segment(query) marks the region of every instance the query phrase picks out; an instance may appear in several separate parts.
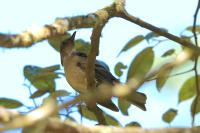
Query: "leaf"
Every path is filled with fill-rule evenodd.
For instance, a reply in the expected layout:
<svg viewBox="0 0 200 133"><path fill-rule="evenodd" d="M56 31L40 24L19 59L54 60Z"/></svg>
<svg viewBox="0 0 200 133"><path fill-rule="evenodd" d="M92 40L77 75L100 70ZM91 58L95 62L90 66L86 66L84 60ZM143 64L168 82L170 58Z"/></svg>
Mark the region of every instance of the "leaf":
<svg viewBox="0 0 200 133"><path fill-rule="evenodd" d="M54 37L52 37L48 39L48 43L58 52L60 51L60 46L62 42L66 39L70 37L70 35L71 34L67 33L64 35L58 35Z"/></svg>
<svg viewBox="0 0 200 133"><path fill-rule="evenodd" d="M169 109L168 111L164 113L162 117L163 121L168 122L166 123L171 123L177 114L177 110L175 109Z"/></svg>
<svg viewBox="0 0 200 133"><path fill-rule="evenodd" d="M81 115L82 116L90 120L98 121L97 120L97 119L94 113L89 110L86 106L80 105L79 107L78 105L79 111L79 112Z"/></svg>
<svg viewBox="0 0 200 133"><path fill-rule="evenodd" d="M150 47L145 49L140 53L139 53L131 63L131 64L128 71L127 80L128 80L133 77L137 77L137 79L143 79L147 73L148 73L151 68L153 64L154 58L154 53L152 49L152 47Z"/></svg>
<svg viewBox="0 0 200 133"><path fill-rule="evenodd" d="M157 75L156 84L157 89L159 92L164 85L169 77L170 74L173 68L170 64L165 64L160 70Z"/></svg>
<svg viewBox="0 0 200 133"><path fill-rule="evenodd" d="M196 25L196 32L199 33L200 33L200 25ZM190 26L186 28L186 30L192 32L193 28L193 26Z"/></svg>
<svg viewBox="0 0 200 133"><path fill-rule="evenodd" d="M137 122L131 122L127 124L126 123L125 127L131 127L132 126L137 127L141 127L141 125Z"/></svg>
<svg viewBox="0 0 200 133"><path fill-rule="evenodd" d="M123 52L127 51L128 50L134 46L138 44L142 41L144 40L144 36L140 35L137 36L133 38L128 42L126 44L119 53L118 56Z"/></svg>
<svg viewBox="0 0 200 133"><path fill-rule="evenodd" d="M71 116L66 116L68 117L64 120L68 120L73 122L77 122L75 118Z"/></svg>
<svg viewBox="0 0 200 133"><path fill-rule="evenodd" d="M159 37L160 35L154 32L152 32L148 33L144 38L148 41L146 42L149 42L149 40L155 37ZM167 32L167 29L161 28L160 27L161 30Z"/></svg>
<svg viewBox="0 0 200 133"><path fill-rule="evenodd" d="M121 98L119 98L118 101L118 106L121 111L123 114L128 116L128 110L131 104L129 104L131 103L126 100Z"/></svg>
<svg viewBox="0 0 200 133"><path fill-rule="evenodd" d="M31 98L37 98L43 95L49 91L47 90L38 90L34 92L30 97Z"/></svg>
<svg viewBox="0 0 200 133"><path fill-rule="evenodd" d="M132 104L136 106L144 111L146 111L145 103L146 104L147 97L144 93L138 92L137 93L134 89L133 91L129 92L129 94L125 97L127 101L128 101Z"/></svg>
<svg viewBox="0 0 200 133"><path fill-rule="evenodd" d="M196 95L196 89L195 76L194 76L192 77L191 77L185 81L181 88L179 92L179 102L178 100L179 103L186 100L191 98ZM200 83L200 75L198 79L199 79L198 83L199 82Z"/></svg>
<svg viewBox="0 0 200 133"><path fill-rule="evenodd" d="M58 74L53 72L44 72L40 71L40 72L34 75L33 75L32 79L34 80L43 79L47 79L51 80L52 79L59 78Z"/></svg>
<svg viewBox="0 0 200 133"><path fill-rule="evenodd" d="M115 69L115 74L120 77L123 73L123 71L122 70L127 68L128 67L121 62L118 62L115 66L114 71Z"/></svg>
<svg viewBox="0 0 200 133"><path fill-rule="evenodd" d="M24 67L24 74L25 78L27 78L32 84L36 89L43 90L43 91L45 90L49 90L51 92L55 91L55 79L60 77L58 75L55 71L60 69L60 66L58 65L51 66L44 68L39 67L35 66L28 65Z"/></svg>
<svg viewBox="0 0 200 133"><path fill-rule="evenodd" d="M54 80L42 79L38 79L36 78L35 80L31 80L32 85L37 89L40 90L45 90L54 91L55 89L55 84Z"/></svg>
<svg viewBox="0 0 200 133"><path fill-rule="evenodd" d="M0 106L2 106L6 108L12 108L10 109L17 108L22 106L24 105L20 102L19 101L7 98L0 98Z"/></svg>
<svg viewBox="0 0 200 133"><path fill-rule="evenodd" d="M56 97L62 97L70 95L68 94L70 93L65 90L57 90L51 94Z"/></svg>
<svg viewBox="0 0 200 133"><path fill-rule="evenodd" d="M166 51L161 57L166 57L172 55L175 51L175 49L170 49Z"/></svg>
<svg viewBox="0 0 200 133"><path fill-rule="evenodd" d="M114 117L104 113L104 115L106 122L108 125L117 126L121 126L121 125Z"/></svg>
<svg viewBox="0 0 200 133"><path fill-rule="evenodd" d="M52 65L54 66L45 67L47 68L42 68L41 71L46 72L53 72L60 69L60 65Z"/></svg>
<svg viewBox="0 0 200 133"><path fill-rule="evenodd" d="M195 114L198 114L200 112L200 97L194 99L191 106L191 112L193 117ZM196 104L196 108L195 108L195 104ZM195 109L195 110L194 109Z"/></svg>

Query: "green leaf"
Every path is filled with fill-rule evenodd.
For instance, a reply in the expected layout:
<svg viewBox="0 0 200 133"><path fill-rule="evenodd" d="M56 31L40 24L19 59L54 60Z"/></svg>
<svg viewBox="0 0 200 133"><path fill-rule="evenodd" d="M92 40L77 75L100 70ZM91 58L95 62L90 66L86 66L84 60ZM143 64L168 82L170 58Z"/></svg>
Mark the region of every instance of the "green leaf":
<svg viewBox="0 0 200 133"><path fill-rule="evenodd" d="M56 71L60 69L60 65L54 65L52 66L51 66L44 68L41 69L42 72L52 72Z"/></svg>
<svg viewBox="0 0 200 133"><path fill-rule="evenodd" d="M140 35L137 36L133 38L127 43L126 44L122 49L118 55L118 56L123 52L127 51L128 50L134 46L138 44L144 40L144 36Z"/></svg>
<svg viewBox="0 0 200 133"><path fill-rule="evenodd" d="M90 50L91 46L90 43L85 41L81 39L79 39L75 41L75 49L80 52L82 52L88 54Z"/></svg>
<svg viewBox="0 0 200 133"><path fill-rule="evenodd" d="M190 26L186 28L186 30L192 32L193 28L193 26ZM200 33L200 25L197 25L196 28L196 32L199 33Z"/></svg>
<svg viewBox="0 0 200 133"><path fill-rule="evenodd" d="M166 123L171 123L177 114L177 110L175 109L169 109L168 111L164 113L162 117L163 121L168 122Z"/></svg>
<svg viewBox="0 0 200 133"><path fill-rule="evenodd" d="M42 79L37 79L37 78L34 80L30 80L32 84L36 89L41 90L45 90L54 91L55 89L55 81L54 80Z"/></svg>
<svg viewBox="0 0 200 133"><path fill-rule="evenodd" d="M170 64L165 64L160 70L157 75L156 84L157 89L159 92L164 85L168 79L171 72L173 68Z"/></svg>
<svg viewBox="0 0 200 133"><path fill-rule="evenodd" d="M10 109L17 108L22 106L24 105L20 102L19 101L7 98L0 98L0 106L2 106L6 108L12 108Z"/></svg>
<svg viewBox="0 0 200 133"><path fill-rule="evenodd" d="M65 90L57 90L51 94L56 97L62 97L70 95L68 94L70 93Z"/></svg>
<svg viewBox="0 0 200 133"><path fill-rule="evenodd" d="M149 40L155 37L159 37L160 35L154 32L152 32L148 33L144 38L148 41L146 42L149 42ZM160 27L161 30L167 32L167 29L161 28Z"/></svg>
<svg viewBox="0 0 200 133"><path fill-rule="evenodd" d="M51 66L44 68L39 67L35 66L28 65L24 67L24 74L25 78L27 78L32 84L36 89L42 90L44 91L49 90L51 92L55 91L55 79L60 77L58 75L55 71L60 69L60 66L58 65Z"/></svg>
<svg viewBox="0 0 200 133"><path fill-rule="evenodd" d="M125 97L127 101L128 101L132 104L136 106L144 111L146 111L146 107L145 106L147 98L145 94L140 92L136 92L135 90L130 92L129 93L129 94L125 96L127 97Z"/></svg>
<svg viewBox="0 0 200 133"><path fill-rule="evenodd" d="M115 69L115 74L120 77L123 73L123 71L122 70L127 68L128 67L121 62L118 62L115 66L114 71Z"/></svg>
<svg viewBox="0 0 200 133"><path fill-rule="evenodd" d="M131 126L137 127L141 127L141 125L137 122L131 122L127 124L126 123L125 127L133 127Z"/></svg>
<svg viewBox="0 0 200 133"><path fill-rule="evenodd" d="M48 42L55 50L59 52L60 50L60 46L63 41L70 37L70 35L71 34L67 33L64 35L58 35L54 37L49 38L48 41Z"/></svg>
<svg viewBox="0 0 200 133"><path fill-rule="evenodd" d="M34 92L30 97L31 98L36 98L40 97L49 91L47 90L38 90Z"/></svg>
<svg viewBox="0 0 200 133"><path fill-rule="evenodd" d="M181 102L189 99L196 95L196 89L195 76L194 76L192 77L191 77L185 81L181 88L179 92L179 104ZM200 75L198 79L199 79L198 83L199 82L200 83Z"/></svg>
<svg viewBox="0 0 200 133"><path fill-rule="evenodd" d="M132 61L128 71L127 80L128 80L133 77L136 77L138 79L143 79L147 73L148 73L151 68L153 64L154 58L154 53L152 49L152 47L148 47L150 48L146 48L136 56L134 60Z"/></svg>
<svg viewBox="0 0 200 133"><path fill-rule="evenodd" d="M121 111L123 114L128 116L128 110L131 104L129 104L131 103L126 100L121 98L119 98L118 101L118 106Z"/></svg>
<svg viewBox="0 0 200 133"><path fill-rule="evenodd" d="M106 122L108 125L117 126L121 126L121 125L114 117L104 113L104 115Z"/></svg>
<svg viewBox="0 0 200 133"><path fill-rule="evenodd" d="M166 51L161 57L166 57L172 55L175 51L175 49L170 49Z"/></svg>
<svg viewBox="0 0 200 133"><path fill-rule="evenodd" d="M191 111L192 115L193 116L199 113L200 113L200 97L196 98L195 98L192 103L191 107ZM196 104L196 109L195 107Z"/></svg>
<svg viewBox="0 0 200 133"><path fill-rule="evenodd" d="M75 118L71 116L66 116L68 117L64 120L68 120L73 122L77 122Z"/></svg>
<svg viewBox="0 0 200 133"><path fill-rule="evenodd" d="M90 120L98 121L97 120L97 119L94 113L89 110L86 106L82 105L80 105L79 107L78 105L79 111L79 112L81 115L82 116Z"/></svg>

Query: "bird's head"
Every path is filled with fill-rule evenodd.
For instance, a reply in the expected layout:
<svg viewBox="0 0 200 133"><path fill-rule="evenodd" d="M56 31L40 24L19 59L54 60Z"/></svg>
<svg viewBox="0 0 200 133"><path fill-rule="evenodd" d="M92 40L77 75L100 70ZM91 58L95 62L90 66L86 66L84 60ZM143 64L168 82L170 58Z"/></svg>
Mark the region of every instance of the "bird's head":
<svg viewBox="0 0 200 133"><path fill-rule="evenodd" d="M69 53L73 50L74 44L74 40L76 33L77 32L74 32L71 37L63 41L60 47L60 53L63 54L71 54Z"/></svg>

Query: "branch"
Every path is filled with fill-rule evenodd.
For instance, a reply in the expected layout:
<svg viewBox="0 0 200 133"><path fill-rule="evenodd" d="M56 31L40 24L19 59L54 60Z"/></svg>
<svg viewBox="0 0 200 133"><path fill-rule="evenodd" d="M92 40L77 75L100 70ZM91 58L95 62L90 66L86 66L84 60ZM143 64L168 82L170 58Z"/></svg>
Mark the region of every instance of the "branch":
<svg viewBox="0 0 200 133"><path fill-rule="evenodd" d="M199 82L198 67L198 56L195 56L195 60L194 69L195 75L196 91L197 94L194 100L194 108L192 110L192 124L194 127L195 117L195 116L198 104L198 100L200 96L200 87ZM196 47L198 47L198 38L196 32L196 26L197 16L199 11L200 5L200 0L199 0L197 6L194 16L193 27L192 31L194 36L195 42Z"/></svg>
<svg viewBox="0 0 200 133"><path fill-rule="evenodd" d="M19 34L6 34L0 33L0 47L12 48L15 47L28 47L35 43L42 41L51 37L53 37L57 35L61 35L65 34L66 31L71 30L78 28L92 28L94 25L97 19L94 15L90 14L89 14L85 16L67 17L65 18L60 18L56 19L54 23L50 25L45 25L43 28L39 29L28 30Z"/></svg>
<svg viewBox="0 0 200 133"><path fill-rule="evenodd" d="M36 31L26 31L20 34L4 34L0 33L0 47L6 47L10 48L15 47L26 47L30 46L35 43L49 38L57 35L61 35L65 32L69 30L77 29L82 28L93 28L99 19L98 10L97 12L83 16L69 17L57 19L53 24L44 26L44 27ZM200 48L196 46L192 43L178 37L165 31L138 18L128 14L124 8L124 6L125 0L115 0L115 2L110 6L104 8L99 11L102 11L103 11L109 15L109 18L116 17L120 17L125 19L147 29L178 43L182 45L191 49L197 53L200 54ZM94 15L96 14L97 16Z"/></svg>
<svg viewBox="0 0 200 133"><path fill-rule="evenodd" d="M0 132L3 132L9 129L11 130L15 128L22 128L23 132L33 133L37 132L48 133L97 133L107 132L112 133L122 133L127 132L127 133L131 132L138 133L164 133L162 132L169 133L198 133L200 132L200 128L169 128L151 129L147 129L135 127L134 126L130 127L114 127L98 125L96 126L87 126L79 124L69 121L64 121L52 116L52 114L55 112L53 111L57 112L55 101L51 101L47 101L47 103L35 110L25 115L20 115L10 111L3 108L0 108L1 113L4 112L3 114L6 114L5 113L9 116L13 117L11 122L4 122L6 123L6 127L0 127Z"/></svg>
<svg viewBox="0 0 200 133"><path fill-rule="evenodd" d="M56 121L52 119L51 119L48 123L45 129L45 133L49 132L52 133L56 133L60 132L65 133L102 133L104 130L104 132L115 133L164 133L198 133L200 132L200 128L170 128L152 129L146 129L135 127L118 127L100 126L86 126L74 123L69 121L65 121L64 123L58 122L60 121Z"/></svg>
<svg viewBox="0 0 200 133"><path fill-rule="evenodd" d="M95 80L95 67L96 57L99 53L99 46L101 34L103 28L110 18L114 17L118 9L118 6L124 4L124 1L120 0L116 0L112 5L108 7L101 10L97 11L95 15L97 16L98 20L95 25L92 32L91 39L91 49L87 59L86 75L87 83L87 89L90 91L94 91L96 87ZM99 124L106 124L106 121L101 110L97 107L96 102L92 101L93 102L87 102L88 107L90 108L92 112L94 112L99 122Z"/></svg>
<svg viewBox="0 0 200 133"><path fill-rule="evenodd" d="M119 14L119 17L125 18L124 19L134 23L140 26L156 33L159 34L159 35L167 38L182 45L182 46L187 47L193 50L195 53L200 54L200 48L196 46L192 43L186 40L174 35L169 33L169 32L164 31L166 30L162 30L162 29L157 27L142 20L129 14L124 10L124 11Z"/></svg>
<svg viewBox="0 0 200 133"><path fill-rule="evenodd" d="M116 2L110 6L104 8L94 13L91 13L87 15L71 17L59 18L57 18L53 24L47 25L39 29L28 30L23 32L19 34L8 34L0 33L0 47L10 48L21 47L27 47L31 46L36 43L55 36L65 34L65 32L70 30L84 28L93 28L98 20L99 20L99 15L103 12L107 12L110 18L115 16L114 13L117 12L113 10L116 3L117 4L121 4L125 1L121 0L116 0Z"/></svg>
<svg viewBox="0 0 200 133"><path fill-rule="evenodd" d="M99 44L100 40L101 32L105 23L102 23L102 26L101 24L97 24L94 28L91 36L91 49L87 59L87 67L86 71L87 75L86 74L87 82L87 87L89 90L93 90L95 87L95 78L94 80L95 74L95 69L96 55L98 55L99 51Z"/></svg>
<svg viewBox="0 0 200 133"><path fill-rule="evenodd" d="M10 111L6 111L8 112L7 114L9 119L3 123L1 117L5 117L5 115L0 116L0 132L11 129L20 128L33 125L34 124L46 119L49 117L54 115L55 112L56 114L58 107L57 109L57 104L55 98L47 98L49 99L45 99L44 104L40 107L32 111L25 115L21 115L18 113L16 114L19 114L14 116L12 112L11 114ZM6 109L0 108L0 112L2 113L2 109L5 113Z"/></svg>

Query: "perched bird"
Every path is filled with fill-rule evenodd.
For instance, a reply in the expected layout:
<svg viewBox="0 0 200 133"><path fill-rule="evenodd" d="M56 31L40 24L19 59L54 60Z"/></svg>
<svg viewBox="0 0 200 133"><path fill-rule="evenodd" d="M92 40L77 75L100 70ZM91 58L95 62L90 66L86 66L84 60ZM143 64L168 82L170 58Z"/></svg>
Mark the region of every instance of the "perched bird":
<svg viewBox="0 0 200 133"><path fill-rule="evenodd" d="M60 47L61 64L63 65L65 73L65 76L67 80L71 87L80 93L84 93L87 92L87 85L86 72L87 56L85 53L79 52L74 48L74 40L76 33L75 31L72 36L69 38L63 41ZM119 80L114 77L110 72L108 67L104 62L97 60L96 59L95 66L95 78L96 86L97 90L103 83L106 83L112 85L119 83ZM133 96L131 99L131 103L132 103L137 106L143 110L146 110L145 106L146 100L146 96L142 93L138 92L134 92ZM118 107L113 103L111 99L108 99L108 100L97 103L99 104L110 109L114 111L118 111Z"/></svg>

